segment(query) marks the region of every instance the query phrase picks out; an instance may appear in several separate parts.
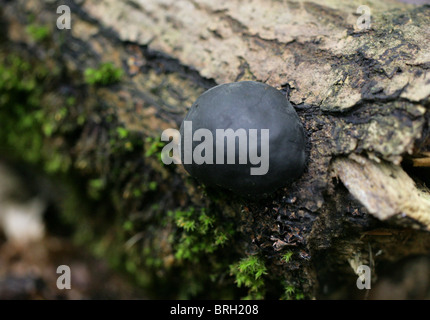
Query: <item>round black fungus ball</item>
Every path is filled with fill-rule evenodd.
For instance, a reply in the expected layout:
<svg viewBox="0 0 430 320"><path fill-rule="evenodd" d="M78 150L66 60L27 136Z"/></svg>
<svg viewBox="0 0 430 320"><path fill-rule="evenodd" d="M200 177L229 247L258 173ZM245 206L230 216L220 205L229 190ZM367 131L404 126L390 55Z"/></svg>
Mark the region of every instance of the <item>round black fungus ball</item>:
<svg viewBox="0 0 430 320"><path fill-rule="evenodd" d="M302 125L296 112L284 95L274 88L262 83L250 81L244 81L219 85L205 92L195 101L181 125L181 160L188 173L204 184L222 187L242 195L256 195L273 192L280 187L284 186L301 175L305 166L305 137Z"/></svg>

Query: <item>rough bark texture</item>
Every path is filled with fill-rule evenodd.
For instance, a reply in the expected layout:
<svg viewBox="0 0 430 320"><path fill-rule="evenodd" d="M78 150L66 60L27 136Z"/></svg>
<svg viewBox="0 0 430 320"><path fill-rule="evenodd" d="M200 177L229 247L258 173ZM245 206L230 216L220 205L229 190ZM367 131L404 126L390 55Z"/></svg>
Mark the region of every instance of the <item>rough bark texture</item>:
<svg viewBox="0 0 430 320"><path fill-rule="evenodd" d="M112 217L100 224L92 221L91 238L102 239L105 249L115 243L125 260L133 256L133 266L124 267L134 274L150 273L150 277L164 278L180 287L185 283L174 274L187 268L183 281L201 282L183 296L212 296L206 292L211 286L220 287L233 282L235 273L226 267L247 254L262 257L267 270L265 287L255 284L266 296L278 298L284 290L289 297L325 297L343 286L355 287L357 265L368 264L373 268L383 261L395 262L410 255L428 254L430 249L430 195L425 185L429 183L428 171L411 166L408 160L429 150L428 112L430 92L430 7L408 5L394 1L366 1L371 10L371 29L363 31L356 27L360 1L214 1L196 0L64 1L72 10L72 30L59 30L55 28L57 2L36 0L11 2L2 0L3 53L31 51L26 57L58 69L57 84L50 83L51 104L64 102L64 87L77 97L77 104L70 108L69 122L76 125L80 112L85 109L86 119L67 134L58 133L45 141L60 149L70 164L70 171L85 177L96 177L104 182L105 196L114 202ZM150 152L154 142L139 143L131 140L132 150L116 152L112 144L112 128L121 127L136 141L146 137L158 138L164 128L177 128L194 100L205 90L217 84L242 80L262 81L282 90L297 110L307 133L309 158L306 172L293 184L258 202L243 200L216 190L203 190L178 167L164 167ZM217 225L233 224L228 245L199 251L199 262L178 256L175 241L181 242L185 234L177 220L165 221L168 209L204 208L213 212ZM85 69L97 67L102 62L111 62L125 72L120 83L108 86L91 86L83 84ZM29 23L49 26L50 38L38 43L25 30ZM135 222L132 232L118 235L118 225L130 220ZM156 191L147 187L151 180L157 182ZM210 236L203 232L197 236L199 242ZM203 274L215 273L210 282ZM148 257L159 262L152 266ZM145 286L149 281L146 276L142 281ZM197 266L203 270L191 270Z"/></svg>

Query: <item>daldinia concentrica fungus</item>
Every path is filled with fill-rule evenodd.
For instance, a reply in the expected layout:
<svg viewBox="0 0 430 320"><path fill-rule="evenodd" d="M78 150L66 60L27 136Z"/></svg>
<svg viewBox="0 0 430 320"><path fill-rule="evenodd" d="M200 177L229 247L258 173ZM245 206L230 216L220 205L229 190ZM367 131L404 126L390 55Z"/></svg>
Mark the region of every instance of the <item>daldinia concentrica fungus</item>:
<svg viewBox="0 0 430 320"><path fill-rule="evenodd" d="M184 166L190 175L207 185L214 185L222 187L243 195L255 195L273 192L278 188L287 184L301 175L305 166L305 137L303 128L299 118L293 107L282 93L270 86L262 83L251 81L244 81L219 85L203 93L195 102L190 109L181 126L181 159Z"/></svg>

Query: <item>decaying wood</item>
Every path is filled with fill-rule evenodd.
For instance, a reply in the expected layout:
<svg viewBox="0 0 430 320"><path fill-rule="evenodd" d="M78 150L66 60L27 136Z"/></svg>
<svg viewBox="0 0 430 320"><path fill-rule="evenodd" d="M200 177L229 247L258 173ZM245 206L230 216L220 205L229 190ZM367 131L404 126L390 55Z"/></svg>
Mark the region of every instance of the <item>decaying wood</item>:
<svg viewBox="0 0 430 320"><path fill-rule="evenodd" d="M216 84L245 80L253 80L265 82L283 91L296 108L307 133L309 158L306 173L297 181L264 201L245 203L236 217L250 252L261 252L272 259L274 272L290 278L291 269L300 271L293 276L305 279L302 289L310 296L318 295L324 284L323 277L334 273L355 274L350 267L376 259L394 261L410 254L429 254L430 196L426 188L416 184L401 165L404 157L429 151L428 111L430 92L430 7L409 5L392 0L366 2L371 10L371 29L361 31L357 26L359 1L280 1L252 0L248 1L162 0L98 1L92 0L68 1L73 13L71 30L55 30L56 2L38 0L2 2L3 19L8 20L7 37L11 43L24 43L39 56L49 60L48 50L34 43L24 31L28 13L33 13L38 22L52 26L54 41L64 38L59 47L68 74L82 74L86 68L95 66L102 61L111 61L127 72L125 78L119 85L105 88L94 88L89 99L96 99L113 110L127 129L157 138L165 128L177 127L194 100L206 89ZM282 248L292 248L299 256L294 267L278 267ZM164 178L185 177L179 166L173 172L150 163ZM189 201L198 202L201 195L195 185L188 185ZM369 246L384 253L370 259ZM85 158L86 150L79 147L72 151ZM234 203L229 210L237 210Z"/></svg>
<svg viewBox="0 0 430 320"><path fill-rule="evenodd" d="M384 163L377 163L373 161L351 153L350 159L337 158L333 164L336 175L340 178L351 194L363 204L370 213L381 220L385 220L397 215L409 217L420 223L419 228L423 227L428 229L430 225L430 199L428 190L418 190L414 182L400 166Z"/></svg>

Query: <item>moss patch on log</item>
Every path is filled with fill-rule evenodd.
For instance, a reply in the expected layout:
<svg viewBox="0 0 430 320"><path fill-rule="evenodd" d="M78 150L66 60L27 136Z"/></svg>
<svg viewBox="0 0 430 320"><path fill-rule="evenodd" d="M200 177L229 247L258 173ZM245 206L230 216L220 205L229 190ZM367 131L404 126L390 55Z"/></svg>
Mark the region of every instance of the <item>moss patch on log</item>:
<svg viewBox="0 0 430 320"><path fill-rule="evenodd" d="M154 297L185 298L199 297L212 298L237 298L246 296L246 289L240 290L234 282L235 277L230 268L241 258L242 247L237 236L233 216L228 217L223 212L222 195L219 203L193 203L186 194L175 195L175 187L182 183L177 176L164 181L163 170L167 170L159 160L159 150L162 146L158 140L124 128L110 109L100 105L94 105L95 99L79 99L89 91L97 89L64 81L64 69L54 73L49 72L44 62L29 57L2 52L0 56L0 97L2 104L0 111L0 151L10 159L26 163L43 172L61 187L52 198L60 216L60 221L73 229L75 242L90 249L97 256L108 260L113 267L126 273L140 286L148 289ZM264 298L265 288L261 286L252 290L256 297ZM175 207L182 202L183 207Z"/></svg>

